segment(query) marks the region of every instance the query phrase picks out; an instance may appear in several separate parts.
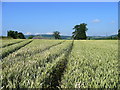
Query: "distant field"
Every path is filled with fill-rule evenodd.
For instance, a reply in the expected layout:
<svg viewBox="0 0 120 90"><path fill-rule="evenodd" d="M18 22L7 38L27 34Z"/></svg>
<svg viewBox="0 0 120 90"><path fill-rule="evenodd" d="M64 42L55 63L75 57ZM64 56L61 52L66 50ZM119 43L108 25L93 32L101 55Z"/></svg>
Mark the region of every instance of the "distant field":
<svg viewBox="0 0 120 90"><path fill-rule="evenodd" d="M2 58L2 78L1 76L2 82L2 88L115 88L119 87L118 74L119 76L118 69L118 41L116 40L73 40L75 41L69 40L16 40L13 39L9 40L2 40L3 44L0 46Z"/></svg>

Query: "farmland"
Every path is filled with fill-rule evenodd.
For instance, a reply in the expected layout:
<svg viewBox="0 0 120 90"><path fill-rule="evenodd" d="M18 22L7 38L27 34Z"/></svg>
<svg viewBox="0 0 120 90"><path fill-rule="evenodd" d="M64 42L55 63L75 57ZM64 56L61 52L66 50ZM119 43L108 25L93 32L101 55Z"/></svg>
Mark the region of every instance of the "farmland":
<svg viewBox="0 0 120 90"><path fill-rule="evenodd" d="M20 40L18 39L14 40L9 39L11 40L2 40L3 45L2 43L0 50L2 50L1 55L2 74L1 78L2 82L2 88L115 88L119 87L118 74L119 76L118 67L118 41L116 40L63 40L37 40L39 39L34 40L30 39L26 40Z"/></svg>

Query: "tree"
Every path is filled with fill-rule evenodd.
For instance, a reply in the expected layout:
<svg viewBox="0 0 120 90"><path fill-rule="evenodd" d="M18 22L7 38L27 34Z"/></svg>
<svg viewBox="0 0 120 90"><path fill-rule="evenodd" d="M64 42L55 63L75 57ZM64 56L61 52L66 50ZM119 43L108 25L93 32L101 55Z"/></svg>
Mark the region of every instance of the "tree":
<svg viewBox="0 0 120 90"><path fill-rule="evenodd" d="M18 36L19 39L25 39L25 35L24 37L23 33L19 32L17 36Z"/></svg>
<svg viewBox="0 0 120 90"><path fill-rule="evenodd" d="M54 33L53 31L53 37L54 35L55 39L60 39L60 32L59 31L55 31Z"/></svg>
<svg viewBox="0 0 120 90"><path fill-rule="evenodd" d="M14 39L19 39L17 38L21 39L25 39L24 34L20 32L18 33L17 31L13 31L11 30L7 32L7 37L12 37Z"/></svg>
<svg viewBox="0 0 120 90"><path fill-rule="evenodd" d="M120 41L120 28L118 31L118 38Z"/></svg>
<svg viewBox="0 0 120 90"><path fill-rule="evenodd" d="M73 29L76 30L72 33L72 35L73 33L72 38L76 40L80 40L81 39L82 40L87 39L86 32L88 29L86 26L88 25L84 23L83 23L79 25L75 25Z"/></svg>
<svg viewBox="0 0 120 90"><path fill-rule="evenodd" d="M19 38L18 37L18 33L19 32L15 31L14 32L15 39Z"/></svg>
<svg viewBox="0 0 120 90"><path fill-rule="evenodd" d="M18 32L17 31L13 31L11 30L7 32L7 36L10 37L14 38L12 39L17 39L18 37L17 38Z"/></svg>

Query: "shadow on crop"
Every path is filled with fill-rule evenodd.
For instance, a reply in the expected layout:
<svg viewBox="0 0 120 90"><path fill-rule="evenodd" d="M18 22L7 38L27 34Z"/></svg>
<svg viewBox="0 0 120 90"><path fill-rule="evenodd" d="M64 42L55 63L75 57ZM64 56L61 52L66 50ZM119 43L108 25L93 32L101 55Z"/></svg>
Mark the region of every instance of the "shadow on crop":
<svg viewBox="0 0 120 90"><path fill-rule="evenodd" d="M72 50L74 41L72 41L72 42L68 48L68 51L65 52L65 55L64 59L59 62L59 64L57 64L53 71L50 73L50 77L45 78L43 86L42 85L43 89L42 87L43 90L48 89L57 90L61 88L60 86L61 80L62 77L65 71L68 61L69 56Z"/></svg>

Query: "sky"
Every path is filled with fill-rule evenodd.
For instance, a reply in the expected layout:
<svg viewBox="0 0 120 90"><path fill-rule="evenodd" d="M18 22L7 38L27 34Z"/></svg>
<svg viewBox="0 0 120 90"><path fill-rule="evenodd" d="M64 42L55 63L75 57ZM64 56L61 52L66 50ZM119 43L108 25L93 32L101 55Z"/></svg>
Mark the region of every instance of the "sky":
<svg viewBox="0 0 120 90"><path fill-rule="evenodd" d="M118 2L120 0L0 0L3 2Z"/></svg>
<svg viewBox="0 0 120 90"><path fill-rule="evenodd" d="M73 29L74 26L79 24L82 23L86 23L88 28L87 35L92 36L100 36L113 35L117 33L118 27L118 3L116 2L3 2L2 5L2 33L3 35L7 35L7 31L10 30L14 30L20 32L22 32L27 35L32 34L50 34L54 31L58 31L62 34L60 35L72 35Z"/></svg>

